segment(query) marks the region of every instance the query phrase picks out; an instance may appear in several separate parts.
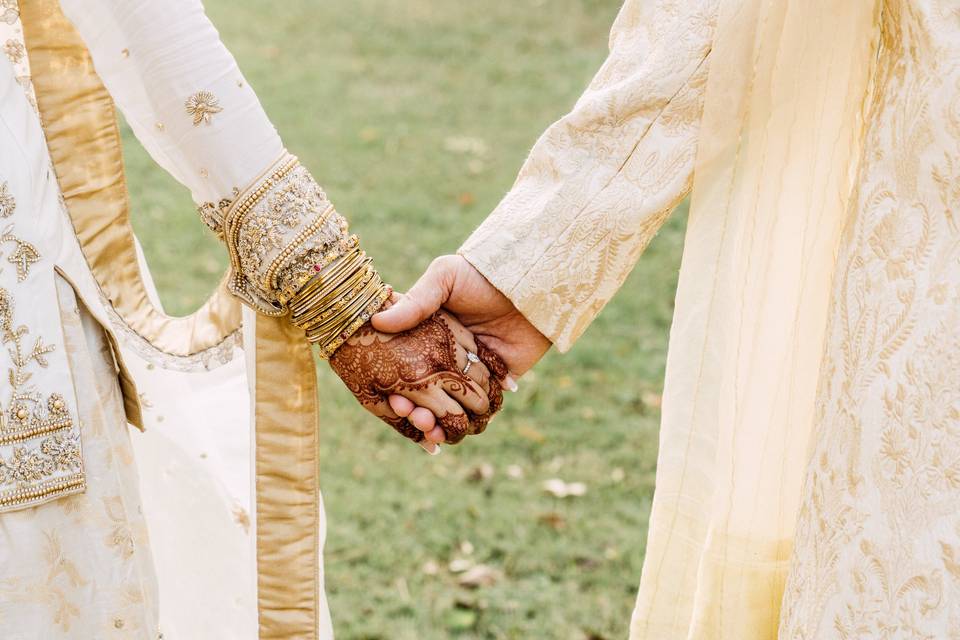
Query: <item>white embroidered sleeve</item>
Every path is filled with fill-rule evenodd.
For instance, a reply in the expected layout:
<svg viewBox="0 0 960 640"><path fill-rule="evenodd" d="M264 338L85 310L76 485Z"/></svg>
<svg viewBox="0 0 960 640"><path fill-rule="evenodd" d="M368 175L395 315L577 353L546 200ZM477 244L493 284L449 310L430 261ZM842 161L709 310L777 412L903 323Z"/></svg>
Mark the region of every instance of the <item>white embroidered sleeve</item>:
<svg viewBox="0 0 960 640"><path fill-rule="evenodd" d="M284 312L281 287L294 287L329 252L344 244L348 227L309 172L292 161L258 99L206 15L200 0L61 0L62 8L89 48L98 74L141 143L156 161L191 191L203 221L227 242L232 268L231 290L260 312L277 315ZM245 216L232 216L235 203L248 202ZM285 167L282 177L275 172Z"/></svg>

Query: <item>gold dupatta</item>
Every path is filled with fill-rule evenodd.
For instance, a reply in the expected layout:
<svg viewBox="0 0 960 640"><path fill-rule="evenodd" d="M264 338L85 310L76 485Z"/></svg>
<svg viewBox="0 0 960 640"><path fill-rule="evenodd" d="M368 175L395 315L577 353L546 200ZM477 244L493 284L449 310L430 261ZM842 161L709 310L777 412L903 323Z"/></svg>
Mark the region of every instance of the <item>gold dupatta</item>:
<svg viewBox="0 0 960 640"><path fill-rule="evenodd" d="M44 132L63 195L84 255L104 297L123 324L170 361L208 358L238 333L241 323L241 306L221 285L196 313L180 318L165 315L151 303L139 266L129 212L121 145L113 102L94 70L89 52L55 0L29 0L21 3L20 11ZM260 638L317 638L319 611L319 509L315 365L307 341L283 319L255 317L256 344L247 346L253 365L255 455L254 453L256 550ZM124 394L136 393L128 384Z"/></svg>
<svg viewBox="0 0 960 640"><path fill-rule="evenodd" d="M631 627L631 638L771 639L777 636L780 609L815 418L814 405L835 260L853 192L867 114L871 74L879 39L879 3L874 1L790 0L728 0L721 3L710 67L687 233L668 357L656 489L641 587Z"/></svg>

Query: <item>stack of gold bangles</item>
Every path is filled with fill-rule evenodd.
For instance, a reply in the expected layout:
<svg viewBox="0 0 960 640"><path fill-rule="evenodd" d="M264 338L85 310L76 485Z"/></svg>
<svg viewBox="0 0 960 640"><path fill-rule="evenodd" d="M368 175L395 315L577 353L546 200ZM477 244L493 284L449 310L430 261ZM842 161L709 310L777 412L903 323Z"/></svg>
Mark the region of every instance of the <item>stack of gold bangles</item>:
<svg viewBox="0 0 960 640"><path fill-rule="evenodd" d="M320 358L327 359L355 332L377 312L392 294L392 289L383 283L372 262L355 242L351 242L346 252L332 260L318 263L314 266L316 273L289 301L289 309L292 323L304 330L309 341L320 346Z"/></svg>

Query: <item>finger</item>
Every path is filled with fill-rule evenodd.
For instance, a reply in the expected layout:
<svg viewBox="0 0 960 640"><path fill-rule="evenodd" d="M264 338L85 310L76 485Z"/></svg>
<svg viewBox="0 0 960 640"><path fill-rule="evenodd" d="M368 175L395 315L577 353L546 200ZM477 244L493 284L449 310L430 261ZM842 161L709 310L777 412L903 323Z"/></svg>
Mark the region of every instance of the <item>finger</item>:
<svg viewBox="0 0 960 640"><path fill-rule="evenodd" d="M399 301L389 308L374 315L372 321L374 328L387 333L398 333L413 328L437 311L450 296L453 272L449 270L447 261L440 259L435 259L426 271L407 293L400 297Z"/></svg>
<svg viewBox="0 0 960 640"><path fill-rule="evenodd" d="M411 440L418 443L425 439L423 432L411 424L407 419L396 414L392 408L388 400L382 400L376 404L364 405L366 409L394 428L398 433Z"/></svg>
<svg viewBox="0 0 960 640"><path fill-rule="evenodd" d="M416 407L416 405L408 399L400 395L393 394L389 396L388 401L390 407L397 416L407 418Z"/></svg>
<svg viewBox="0 0 960 640"><path fill-rule="evenodd" d="M412 411L408 417L408 420L418 429L426 433L432 431L436 425L436 420L434 414L428 409L421 407L417 407Z"/></svg>
<svg viewBox="0 0 960 640"><path fill-rule="evenodd" d="M445 434L442 428L438 426L433 428L430 432L426 433L425 438L426 441L437 443L441 443L445 442L446 438Z"/></svg>
<svg viewBox="0 0 960 640"><path fill-rule="evenodd" d="M504 360L480 338L476 340L478 349L477 353L482 362L486 365L492 376L498 380L507 381L508 379L513 382L513 386L516 387L516 383L510 375L510 372ZM510 387L508 382L508 389Z"/></svg>
<svg viewBox="0 0 960 640"><path fill-rule="evenodd" d="M403 394L418 406L429 410L436 417L436 424L444 431L448 444L455 444L471 432L469 420L463 408L446 393L440 382L423 389L407 392Z"/></svg>
<svg viewBox="0 0 960 640"><path fill-rule="evenodd" d="M440 384L443 388L459 405L472 414L483 414L489 410L488 390L483 389L477 382L459 372L450 372L442 377ZM458 359L466 362L466 357L464 351ZM462 347L457 347L459 351L463 352Z"/></svg>
<svg viewBox="0 0 960 640"><path fill-rule="evenodd" d="M519 388L516 378L512 375L507 375L500 383L503 389L513 392L517 392Z"/></svg>
<svg viewBox="0 0 960 640"><path fill-rule="evenodd" d="M416 443L422 448L429 454L434 456L439 454L441 450L437 443L424 440L423 441Z"/></svg>
<svg viewBox="0 0 960 640"><path fill-rule="evenodd" d="M466 370L466 376L478 384L482 389L484 394L488 393L490 382L490 371L483 362L468 361L468 352L476 356L478 351L478 346L472 333L464 327L456 318L445 312L441 312L439 317L446 323L459 347L455 351L458 367L461 373ZM487 409L477 409L466 407L472 411L482 413Z"/></svg>

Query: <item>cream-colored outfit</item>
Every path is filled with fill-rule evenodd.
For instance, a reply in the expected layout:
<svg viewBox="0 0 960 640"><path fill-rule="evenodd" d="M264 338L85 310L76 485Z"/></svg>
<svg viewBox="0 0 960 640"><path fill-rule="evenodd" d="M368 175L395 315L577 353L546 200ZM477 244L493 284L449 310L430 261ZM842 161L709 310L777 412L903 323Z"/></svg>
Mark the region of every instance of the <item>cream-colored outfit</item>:
<svg viewBox="0 0 960 640"><path fill-rule="evenodd" d="M627 0L611 33L611 55L572 112L551 127L534 147L512 190L460 251L563 351L569 348L609 300L668 214L692 186L692 203L668 356L656 490L631 639L730 638L954 638L960 632L960 244L960 6L955 0L889 0L873 3Z"/></svg>
<svg viewBox="0 0 960 640"><path fill-rule="evenodd" d="M303 336L279 316L281 291L288 290L346 238L346 224L304 168L295 165L197 0L151 1L0 0L0 233L5 267L0 270L0 337L3 343L0 412L0 637L12 640L102 638L332 638L320 564L325 522L317 482L314 362ZM262 196L237 226L230 276L199 312L183 319L163 315L129 225L114 101L153 158L193 192L202 221L223 237L225 212L252 192ZM130 438L128 421L148 431ZM226 288L250 305L241 308Z"/></svg>

